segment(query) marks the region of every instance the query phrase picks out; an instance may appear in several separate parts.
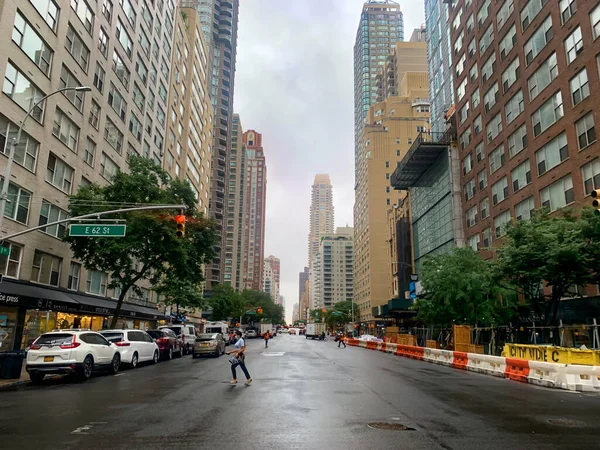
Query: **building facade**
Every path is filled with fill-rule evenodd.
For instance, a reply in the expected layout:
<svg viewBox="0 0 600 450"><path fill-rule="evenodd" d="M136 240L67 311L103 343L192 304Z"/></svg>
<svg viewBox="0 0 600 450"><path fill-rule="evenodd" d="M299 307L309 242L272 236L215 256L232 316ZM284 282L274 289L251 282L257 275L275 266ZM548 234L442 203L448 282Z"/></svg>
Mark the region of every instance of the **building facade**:
<svg viewBox="0 0 600 450"><path fill-rule="evenodd" d="M233 247L237 245L233 236L229 239L225 219L229 217L229 210L236 210L236 198L228 198L229 175L232 159L233 106L239 7L239 0L184 0L184 3L194 3L201 17L202 26L207 43L210 48L210 70L211 82L210 96L214 112L213 155L212 166L210 214L218 223L218 241L216 249L217 255L211 266L207 268L207 290L224 281L225 267L233 267L225 262L232 259L234 251L227 252L227 240L235 241ZM221 215L217 210L224 210ZM228 252L231 257L227 257Z"/></svg>
<svg viewBox="0 0 600 450"><path fill-rule="evenodd" d="M309 267L304 267L304 270L301 272L299 272L299 278L298 276L299 284L299 292L298 301L300 302L304 295L306 291L306 283L309 279L310 274L310 270Z"/></svg>
<svg viewBox="0 0 600 450"><path fill-rule="evenodd" d="M406 154L419 133L429 131L428 84L427 69L425 57L426 48L424 42L405 42L397 45L406 49L420 49L421 72L405 72L399 84L399 95L389 97L382 102L376 103L370 108L365 127L357 182L355 192L354 217L354 245L355 249L354 262L354 300L363 323L371 321L375 315L373 309L385 304L390 300L388 287L389 279L390 256L386 237L388 233L387 222L387 210L399 202L404 195L392 189L390 179L395 167Z"/></svg>
<svg viewBox="0 0 600 450"><path fill-rule="evenodd" d="M395 46L396 42L404 40L404 33L403 16L398 3L390 0L369 0L364 3L354 45L354 114L355 136L355 179L357 178L358 164L364 122L369 110L370 105L376 101L377 91L375 80L379 68L383 66L391 50Z"/></svg>
<svg viewBox="0 0 600 450"><path fill-rule="evenodd" d="M281 304L280 293L280 259L272 255L271 255L264 260L263 283L263 291L269 294L275 304Z"/></svg>
<svg viewBox="0 0 600 450"><path fill-rule="evenodd" d="M308 239L309 267L311 267L316 253L319 247L320 238L325 235L329 234L333 234L334 222L333 188L328 174L316 174L312 187L310 214L310 230Z"/></svg>
<svg viewBox="0 0 600 450"><path fill-rule="evenodd" d="M354 253L353 238L354 230L350 227L337 227L335 234L322 237L318 254L319 262L315 266L316 278L320 287L319 294L311 308L332 308L336 303L353 300L354 284Z"/></svg>
<svg viewBox="0 0 600 450"><path fill-rule="evenodd" d="M126 158L131 154L142 155L162 164L167 136L168 94L171 76L176 17L175 0L155 2L145 1L37 1L0 2L0 27L6 31L1 39L0 70L4 76L3 93L0 97L1 168L4 175L11 141L16 137L18 126L35 102L61 88L78 86L91 88L86 92L70 90L51 96L34 110L17 144L8 195L9 200L1 232L5 235L67 217L68 196L89 183L108 183L118 169L127 170ZM59 327L74 326L99 330L114 312L118 293L107 288L109 281L107 273L85 269L80 262L73 259L68 245L61 240L65 226L54 226L16 238L8 243L9 255L0 255L0 270L5 278L0 289L0 316L4 316L2 349L23 348L40 333ZM130 291L123 307L121 326L140 327L154 325L161 316L156 307L157 295L144 287L141 297Z"/></svg>
<svg viewBox="0 0 600 450"><path fill-rule="evenodd" d="M267 168L262 142L262 135L252 129L243 133L243 142L246 148L247 155L246 166L246 197L244 219L244 224L246 236L246 241L244 261L244 288L258 291L262 290L263 284L262 280L264 264L265 224L266 206Z"/></svg>
<svg viewBox="0 0 600 450"><path fill-rule="evenodd" d="M544 2L537 0L516 3L507 1L477 4L467 1L458 1L451 12L451 36L456 40L454 82L457 87L456 109L462 166L461 183L463 190L465 232L468 244L475 249L491 249L503 234L505 224L512 219L527 220L534 209L544 207L552 211L568 206L578 208L591 202L588 194L599 187L600 161L600 147L596 141L595 122L598 110L600 47L600 6L595 2Z"/></svg>

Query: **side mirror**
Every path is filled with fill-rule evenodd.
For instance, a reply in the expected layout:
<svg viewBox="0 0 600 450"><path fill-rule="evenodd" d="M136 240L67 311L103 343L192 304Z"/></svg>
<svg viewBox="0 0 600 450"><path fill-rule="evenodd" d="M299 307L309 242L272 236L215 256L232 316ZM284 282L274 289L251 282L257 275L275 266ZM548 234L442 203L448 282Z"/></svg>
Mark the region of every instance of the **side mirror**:
<svg viewBox="0 0 600 450"><path fill-rule="evenodd" d="M152 338L152 342L156 343L157 340L154 338Z"/></svg>

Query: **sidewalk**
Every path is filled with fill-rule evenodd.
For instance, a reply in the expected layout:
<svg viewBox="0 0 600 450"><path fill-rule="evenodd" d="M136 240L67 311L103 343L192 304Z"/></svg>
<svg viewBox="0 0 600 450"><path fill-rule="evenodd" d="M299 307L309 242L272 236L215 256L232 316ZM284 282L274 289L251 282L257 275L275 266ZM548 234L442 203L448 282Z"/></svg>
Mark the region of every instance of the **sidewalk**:
<svg viewBox="0 0 600 450"><path fill-rule="evenodd" d="M25 369L25 364L23 364L21 375L19 379L0 379L0 391L13 388L20 386L25 386L31 384L31 381L28 374Z"/></svg>

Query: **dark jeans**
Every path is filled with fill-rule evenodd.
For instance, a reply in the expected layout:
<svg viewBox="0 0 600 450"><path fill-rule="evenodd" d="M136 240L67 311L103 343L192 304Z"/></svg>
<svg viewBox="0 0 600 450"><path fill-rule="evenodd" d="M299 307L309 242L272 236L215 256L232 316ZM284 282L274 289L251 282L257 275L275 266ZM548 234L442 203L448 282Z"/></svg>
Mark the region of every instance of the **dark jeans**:
<svg viewBox="0 0 600 450"><path fill-rule="evenodd" d="M237 379L236 372L236 367L239 366L242 370L247 380L251 378L245 365L245 362L241 361L231 365L231 368L233 379Z"/></svg>
<svg viewBox="0 0 600 450"><path fill-rule="evenodd" d="M344 347L346 347L346 345L345 341L344 341L340 339L338 345L338 349L343 343Z"/></svg>
<svg viewBox="0 0 600 450"><path fill-rule="evenodd" d="M270 340L266 339L265 340L265 348L269 347L268 346L268 341Z"/></svg>

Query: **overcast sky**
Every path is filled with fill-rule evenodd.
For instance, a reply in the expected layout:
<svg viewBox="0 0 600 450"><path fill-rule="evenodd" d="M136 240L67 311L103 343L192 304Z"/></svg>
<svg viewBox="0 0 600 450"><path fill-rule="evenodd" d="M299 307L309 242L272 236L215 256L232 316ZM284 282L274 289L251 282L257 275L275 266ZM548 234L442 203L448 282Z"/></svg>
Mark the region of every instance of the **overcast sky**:
<svg viewBox="0 0 600 450"><path fill-rule="evenodd" d="M293 304L298 302L298 274L308 262L308 241L311 186L316 173L328 173L332 179L336 226L352 225L354 195L353 46L364 0L306 0L285 2L280 0L240 0L237 60L235 82L235 111L240 114L243 130L253 129L263 134L263 143L267 164L267 209L265 257L271 254L281 259L281 294L285 297L286 319L291 320ZM413 29L424 23L424 0L399 0L404 16L405 40L409 40Z"/></svg>

